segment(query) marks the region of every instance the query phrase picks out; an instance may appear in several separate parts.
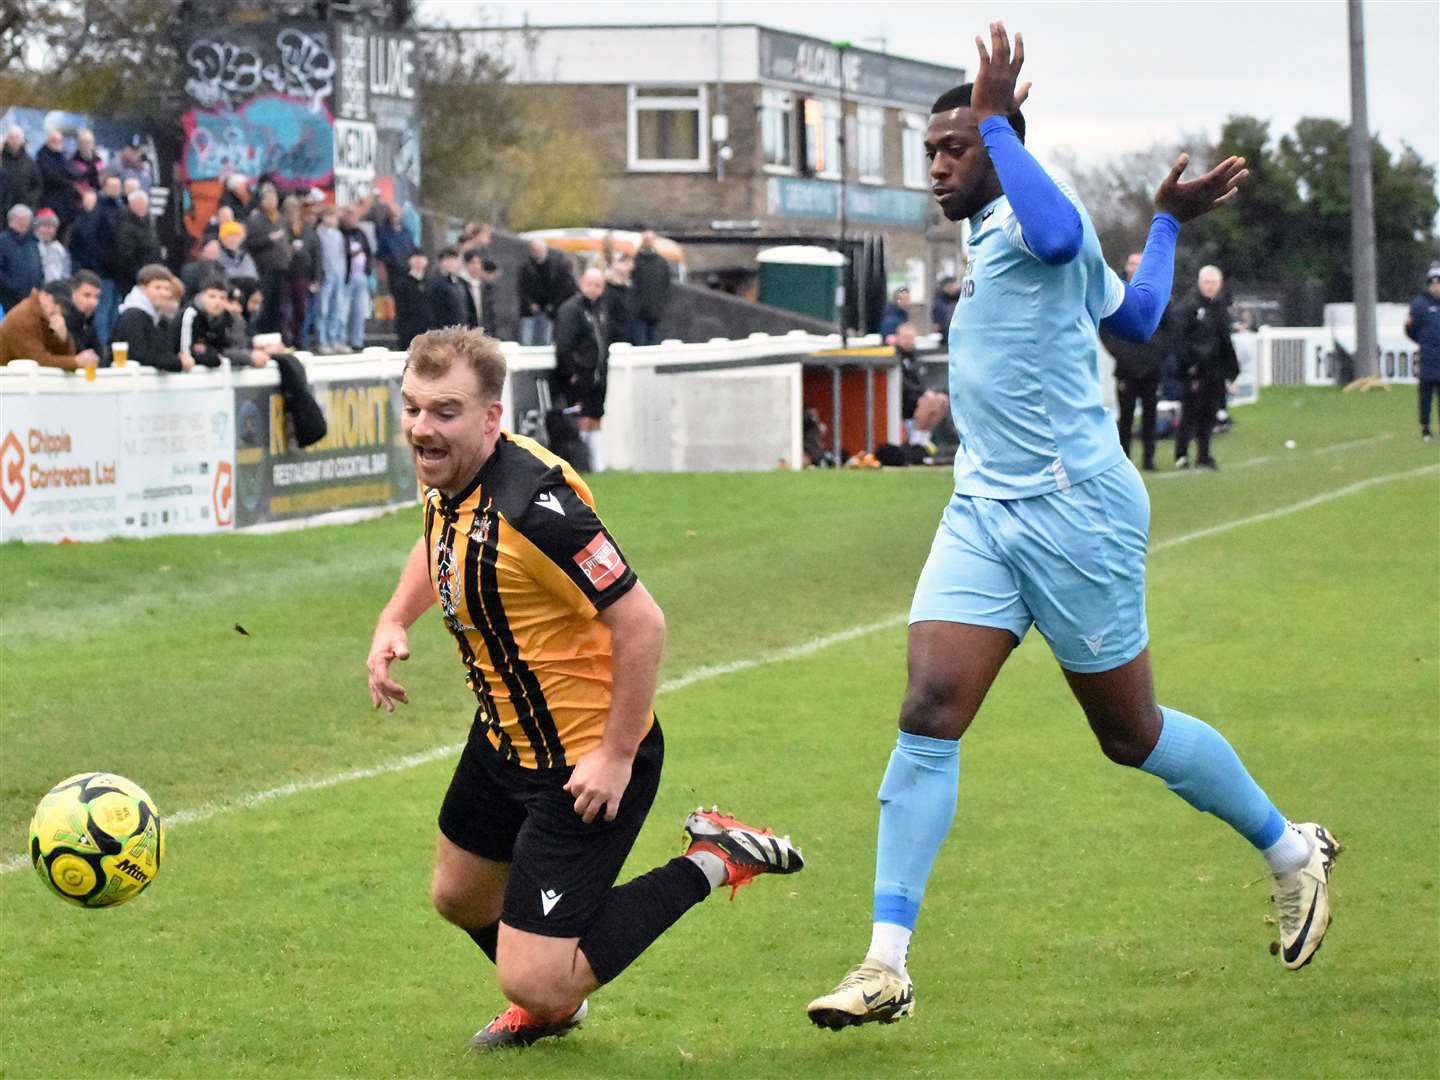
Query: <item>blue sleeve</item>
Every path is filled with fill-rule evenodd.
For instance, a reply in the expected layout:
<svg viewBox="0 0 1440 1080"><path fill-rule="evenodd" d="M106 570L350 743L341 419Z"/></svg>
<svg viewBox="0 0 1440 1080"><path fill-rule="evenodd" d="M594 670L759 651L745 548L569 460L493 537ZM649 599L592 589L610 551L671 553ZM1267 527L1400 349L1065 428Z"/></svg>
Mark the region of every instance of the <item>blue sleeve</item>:
<svg viewBox="0 0 1440 1080"><path fill-rule="evenodd" d="M1024 146L1005 117L993 116L985 119L978 127L1011 207L1021 227L1026 245L1035 256L1048 265L1061 265L1074 259L1080 250L1083 239L1083 227L1079 212Z"/></svg>
<svg viewBox="0 0 1440 1080"><path fill-rule="evenodd" d="M1419 345L1420 337L1421 326L1425 313L1425 303L1424 298L1417 298L1412 304L1403 328L1406 336Z"/></svg>
<svg viewBox="0 0 1440 1080"><path fill-rule="evenodd" d="M1119 308L1101 322L1102 328L1124 339L1135 342L1146 342L1153 336L1166 310L1173 286L1174 252L1180 226L1178 219L1167 213L1159 213L1153 219L1138 269L1132 282L1124 284L1124 299Z"/></svg>

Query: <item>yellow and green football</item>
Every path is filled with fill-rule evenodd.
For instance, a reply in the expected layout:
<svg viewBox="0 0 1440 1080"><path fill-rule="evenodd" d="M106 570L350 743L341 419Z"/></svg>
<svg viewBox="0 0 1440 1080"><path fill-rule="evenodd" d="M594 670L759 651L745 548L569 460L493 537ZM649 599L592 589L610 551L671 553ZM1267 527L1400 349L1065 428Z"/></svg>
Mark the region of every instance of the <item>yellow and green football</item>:
<svg viewBox="0 0 1440 1080"><path fill-rule="evenodd" d="M93 772L74 775L60 782L42 798L31 821L29 846L32 862L41 879L61 898L87 908L113 907L136 897L154 880L164 855L164 840L159 812L147 793L131 781L110 773Z"/></svg>

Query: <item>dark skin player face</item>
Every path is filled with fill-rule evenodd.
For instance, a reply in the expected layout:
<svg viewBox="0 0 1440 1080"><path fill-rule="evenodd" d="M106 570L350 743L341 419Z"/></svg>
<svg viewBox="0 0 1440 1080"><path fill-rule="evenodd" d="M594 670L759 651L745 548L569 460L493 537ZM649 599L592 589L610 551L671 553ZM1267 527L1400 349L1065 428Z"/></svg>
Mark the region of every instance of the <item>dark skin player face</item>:
<svg viewBox="0 0 1440 1080"><path fill-rule="evenodd" d="M957 108L931 115L925 141L925 150L929 161L933 192L945 217L952 222L969 218L1002 194L1001 185L979 131L978 122L971 108Z"/></svg>

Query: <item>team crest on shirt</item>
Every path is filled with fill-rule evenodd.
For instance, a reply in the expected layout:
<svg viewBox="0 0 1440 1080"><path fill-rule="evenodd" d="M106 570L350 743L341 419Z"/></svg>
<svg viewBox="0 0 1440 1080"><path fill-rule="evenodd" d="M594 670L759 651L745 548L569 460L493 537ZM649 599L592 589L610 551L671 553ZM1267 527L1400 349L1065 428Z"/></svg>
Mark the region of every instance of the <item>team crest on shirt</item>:
<svg viewBox="0 0 1440 1080"><path fill-rule="evenodd" d="M616 548L603 531L597 533L587 545L574 556L574 560L591 584L597 590L602 590L622 578L627 568Z"/></svg>
<svg viewBox="0 0 1440 1080"><path fill-rule="evenodd" d="M475 521L473 521L468 531L469 540L473 543L482 545L488 542L491 530L491 518L487 515L478 515Z"/></svg>
<svg viewBox="0 0 1440 1080"><path fill-rule="evenodd" d="M455 632L473 632L476 628L459 619L457 614L458 608L457 598L460 587L456 570L453 547L442 535L435 546L435 557L437 592L444 619L448 628Z"/></svg>

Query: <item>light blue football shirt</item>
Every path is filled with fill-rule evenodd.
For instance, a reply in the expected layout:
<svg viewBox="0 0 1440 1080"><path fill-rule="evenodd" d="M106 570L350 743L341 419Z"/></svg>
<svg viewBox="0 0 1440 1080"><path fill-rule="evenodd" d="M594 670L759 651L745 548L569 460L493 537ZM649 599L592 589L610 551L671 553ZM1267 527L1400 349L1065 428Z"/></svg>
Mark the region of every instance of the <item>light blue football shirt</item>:
<svg viewBox="0 0 1440 1080"><path fill-rule="evenodd" d="M1113 419L1102 404L1097 363L1097 327L1124 299L1123 283L1105 263L1093 225L1075 194L1061 183L1060 190L1077 207L1083 226L1083 241L1077 257L1062 266L1047 266L1031 253L1007 198L1001 195L971 219L967 266L949 331L949 383L952 414L961 439L953 471L957 494L1002 499L1026 498L1066 489L1125 460Z"/></svg>

